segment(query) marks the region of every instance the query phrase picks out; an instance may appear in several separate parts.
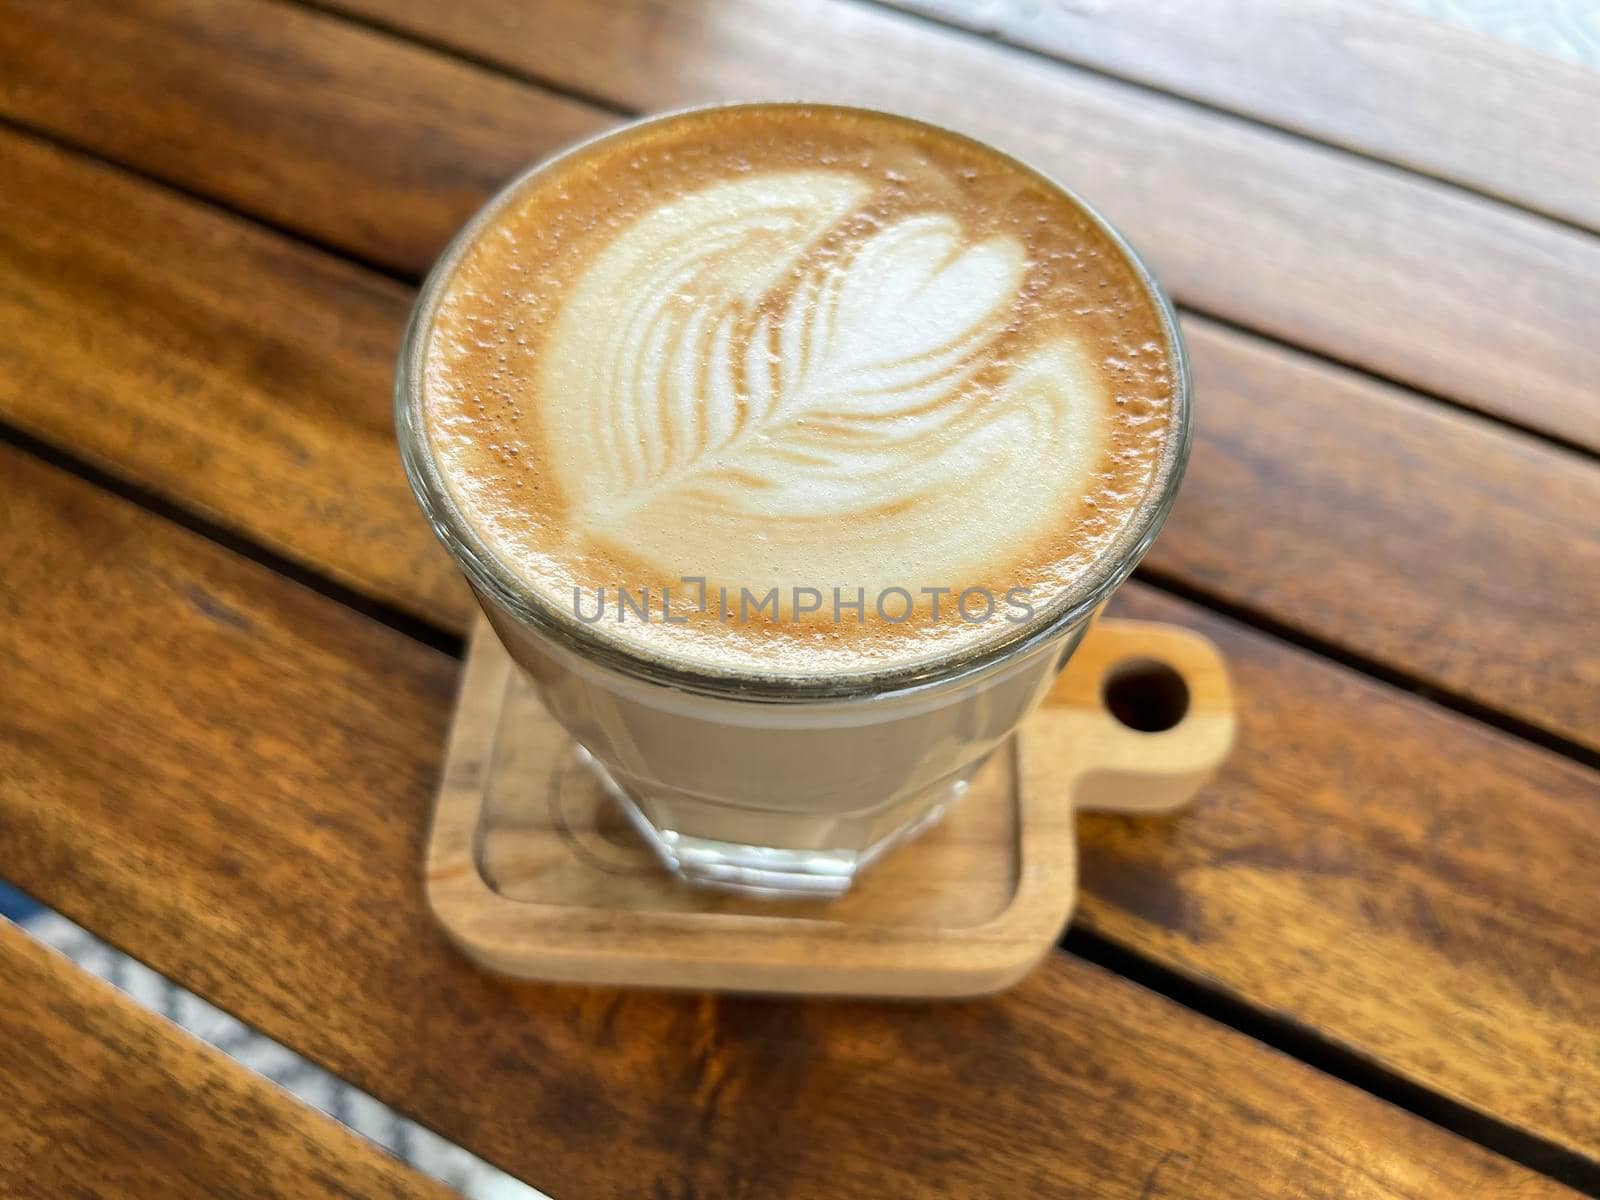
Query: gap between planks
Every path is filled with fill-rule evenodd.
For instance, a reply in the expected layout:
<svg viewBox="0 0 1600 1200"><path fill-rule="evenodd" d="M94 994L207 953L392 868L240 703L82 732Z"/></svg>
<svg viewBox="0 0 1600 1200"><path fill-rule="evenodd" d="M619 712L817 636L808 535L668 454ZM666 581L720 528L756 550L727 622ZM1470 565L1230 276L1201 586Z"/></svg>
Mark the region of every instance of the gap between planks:
<svg viewBox="0 0 1600 1200"><path fill-rule="evenodd" d="M1245 1002L1223 987L1208 987L1073 919L1057 948L1101 967L1277 1051L1588 1196L1600 1198L1600 1164L1466 1104L1450 1099L1288 1018Z"/></svg>

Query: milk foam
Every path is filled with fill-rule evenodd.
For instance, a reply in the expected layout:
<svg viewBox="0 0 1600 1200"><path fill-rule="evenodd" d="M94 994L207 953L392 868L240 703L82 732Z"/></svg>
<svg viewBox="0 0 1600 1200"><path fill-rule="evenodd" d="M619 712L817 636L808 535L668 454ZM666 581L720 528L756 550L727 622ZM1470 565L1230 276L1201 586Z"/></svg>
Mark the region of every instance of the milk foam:
<svg viewBox="0 0 1600 1200"><path fill-rule="evenodd" d="M590 632L653 656L725 670L807 673L908 663L1017 633L1015 625L932 618L924 591L1023 588L1043 611L1115 543L1148 490L1158 484L1171 409L1171 366L1156 307L1121 254L1071 200L994 152L897 118L763 105L730 126L695 128L696 114L659 123L655 138L581 151L507 207L446 283L428 353L425 411L436 462L460 509L493 553L559 613L573 614L574 590L664 588L688 576L731 592L781 590L779 612L729 624L711 605L682 624L601 621ZM900 587L914 596L912 619L897 621L867 608L857 619L801 618L786 601L796 587L870 597Z"/></svg>
<svg viewBox="0 0 1600 1200"><path fill-rule="evenodd" d="M1019 292L1027 262L1021 242L1003 235L974 242L951 215L929 211L897 220L807 265L807 255L865 197L869 185L845 172L811 171L764 174L714 185L657 208L601 251L564 303L543 355L538 399L557 477L575 503L567 518L574 529L624 545L668 578L697 575L740 586L884 587L964 579L987 563L1010 561L1055 522L1105 448L1106 389L1094 366L1068 335L1046 339L992 388L974 386Z"/></svg>

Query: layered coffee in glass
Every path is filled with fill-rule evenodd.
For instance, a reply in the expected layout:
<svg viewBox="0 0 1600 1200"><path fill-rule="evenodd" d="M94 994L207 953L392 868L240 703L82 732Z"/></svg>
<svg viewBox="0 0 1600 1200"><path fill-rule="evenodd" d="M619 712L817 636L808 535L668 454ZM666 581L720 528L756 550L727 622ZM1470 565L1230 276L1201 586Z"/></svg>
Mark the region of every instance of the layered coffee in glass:
<svg viewBox="0 0 1600 1200"><path fill-rule="evenodd" d="M415 493L497 632L582 756L671 869L692 882L782 894L837 894L876 856L957 802L974 771L1038 703L1099 605L1136 564L1161 525L1182 472L1191 420L1185 361L1171 308L1129 246L1082 200L1036 170L960 134L890 114L822 105L752 104L694 110L628 124L535 167L494 198L451 245L423 288L402 353L396 390L400 441Z"/></svg>

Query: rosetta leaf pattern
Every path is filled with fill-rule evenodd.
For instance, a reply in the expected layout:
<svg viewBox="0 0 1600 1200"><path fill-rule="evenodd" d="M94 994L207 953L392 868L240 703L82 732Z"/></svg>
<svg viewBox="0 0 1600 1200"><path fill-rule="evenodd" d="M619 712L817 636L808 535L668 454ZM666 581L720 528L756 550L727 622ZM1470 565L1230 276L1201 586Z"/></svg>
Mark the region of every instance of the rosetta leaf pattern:
<svg viewBox="0 0 1600 1200"><path fill-rule="evenodd" d="M974 384L1011 315L1028 267L1022 243L1008 235L971 240L953 215L922 213L841 229L870 191L847 172L811 171L764 175L720 184L664 205L620 233L595 259L562 306L543 360L544 420L564 447L562 485L573 500L573 523L593 535L624 541L667 570L698 571L723 538L767 540L776 552L815 543L814 532L788 544L784 530L837 520L878 521L934 547L950 525L950 496L983 475L1026 472L1069 431L1067 380L1086 375L1070 345L1040 347L998 390Z"/></svg>

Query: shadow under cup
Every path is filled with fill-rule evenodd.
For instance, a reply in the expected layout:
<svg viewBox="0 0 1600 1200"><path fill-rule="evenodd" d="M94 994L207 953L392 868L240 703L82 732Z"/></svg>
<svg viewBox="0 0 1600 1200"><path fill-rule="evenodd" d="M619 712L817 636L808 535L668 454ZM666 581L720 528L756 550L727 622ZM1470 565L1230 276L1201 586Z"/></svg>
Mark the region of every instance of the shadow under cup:
<svg viewBox="0 0 1600 1200"><path fill-rule="evenodd" d="M467 577L488 619L511 656L534 682L547 709L577 742L577 750L668 868L688 882L760 894L819 897L844 893L860 870L889 848L933 824L959 797L984 761L1040 703L1101 605L1143 556L1169 512L1187 457L1191 420L1188 367L1171 305L1134 251L1087 203L1060 188L1121 249L1153 301L1167 336L1174 381L1172 424L1163 456L1161 485L1150 490L1112 551L1096 561L1070 593L999 644L983 644L947 658L869 674L788 678L720 673L637 654L534 593L492 554L454 503L430 449L422 408L423 361L436 307L457 262L523 187L559 155L513 181L473 218L446 250L421 291L401 348L394 389L397 433L411 487L435 532ZM641 122L601 135L602 139L634 130Z"/></svg>

